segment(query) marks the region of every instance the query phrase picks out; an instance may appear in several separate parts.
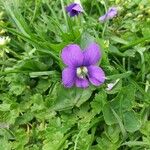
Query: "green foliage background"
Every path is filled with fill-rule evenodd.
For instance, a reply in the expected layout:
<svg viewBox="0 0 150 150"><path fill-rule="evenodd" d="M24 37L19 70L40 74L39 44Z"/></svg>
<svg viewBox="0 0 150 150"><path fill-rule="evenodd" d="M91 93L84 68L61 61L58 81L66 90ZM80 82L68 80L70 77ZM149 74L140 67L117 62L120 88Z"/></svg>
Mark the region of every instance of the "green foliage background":
<svg viewBox="0 0 150 150"><path fill-rule="evenodd" d="M0 150L150 150L150 59L150 55L149 51L150 47L150 4L149 0L112 0L108 1L100 0L81 0L85 13L75 18L70 18L65 12L64 7L72 2L68 0L0 0L0 9L4 14L0 16L0 28L6 31L5 36L9 36L11 40L9 44L0 47L0 146ZM83 48L93 41L97 42L101 47L103 55L100 65L105 71L107 78L106 83L97 88L92 86L86 89L81 89L75 88L67 89L62 86L61 79L61 72L64 66L60 58L61 49L72 42L78 44ZM103 23L98 22L98 18L105 13L105 10L112 6L117 6L119 10L117 17L107 22ZM118 79L120 79L116 86L110 91L106 90L107 84L113 82Z"/></svg>

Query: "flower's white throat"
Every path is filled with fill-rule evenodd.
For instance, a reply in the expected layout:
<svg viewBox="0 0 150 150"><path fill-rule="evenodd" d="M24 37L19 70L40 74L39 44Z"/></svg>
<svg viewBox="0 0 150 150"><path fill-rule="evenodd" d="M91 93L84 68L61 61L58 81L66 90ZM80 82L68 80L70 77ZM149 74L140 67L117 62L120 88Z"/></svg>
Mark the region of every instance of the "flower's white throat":
<svg viewBox="0 0 150 150"><path fill-rule="evenodd" d="M87 67L83 66L84 67L79 67L76 69L76 73L79 78L85 78L87 76L88 72L88 71Z"/></svg>

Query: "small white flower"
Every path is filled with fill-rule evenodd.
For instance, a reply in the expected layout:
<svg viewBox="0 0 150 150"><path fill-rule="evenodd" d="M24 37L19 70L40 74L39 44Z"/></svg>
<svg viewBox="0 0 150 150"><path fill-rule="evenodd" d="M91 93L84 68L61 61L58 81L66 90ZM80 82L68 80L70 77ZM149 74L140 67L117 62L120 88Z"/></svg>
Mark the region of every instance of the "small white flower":
<svg viewBox="0 0 150 150"><path fill-rule="evenodd" d="M10 42L10 38L8 36L6 37L0 37L0 46L3 46Z"/></svg>
<svg viewBox="0 0 150 150"><path fill-rule="evenodd" d="M114 86L118 83L120 79L117 79L115 82L107 84L107 86L106 90L108 91L112 90Z"/></svg>

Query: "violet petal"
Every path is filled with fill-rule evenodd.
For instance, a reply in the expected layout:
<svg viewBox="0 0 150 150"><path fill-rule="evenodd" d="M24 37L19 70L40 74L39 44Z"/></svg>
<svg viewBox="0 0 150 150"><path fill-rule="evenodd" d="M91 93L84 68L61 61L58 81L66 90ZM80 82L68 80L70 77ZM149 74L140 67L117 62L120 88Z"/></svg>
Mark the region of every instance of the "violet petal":
<svg viewBox="0 0 150 150"><path fill-rule="evenodd" d="M64 86L68 88L72 87L73 86L75 82L75 78L76 74L75 73L75 69L73 68L68 68L70 67L66 68L65 68L62 73L62 81Z"/></svg>
<svg viewBox="0 0 150 150"><path fill-rule="evenodd" d="M83 9L81 5L77 3L74 3L70 4L70 5L66 7L66 11L70 14L71 17L75 16L84 11L83 10Z"/></svg>
<svg viewBox="0 0 150 150"><path fill-rule="evenodd" d="M70 12L70 16L73 17L79 14L79 12L75 10L73 10Z"/></svg>
<svg viewBox="0 0 150 150"><path fill-rule="evenodd" d="M75 44L71 44L67 46L62 50L62 52L61 56L64 63L65 64L72 67L77 67L82 65L83 61L83 54L79 46Z"/></svg>
<svg viewBox="0 0 150 150"><path fill-rule="evenodd" d="M93 85L98 86L104 83L105 79L105 73L104 72L100 67L96 66L89 66L88 69L88 76L89 80Z"/></svg>
<svg viewBox="0 0 150 150"><path fill-rule="evenodd" d="M76 4L72 9L78 12L83 12L83 11L82 7L78 4Z"/></svg>
<svg viewBox="0 0 150 150"><path fill-rule="evenodd" d="M76 6L76 3L73 3L71 4L66 7L66 11L69 12L71 12L74 6Z"/></svg>
<svg viewBox="0 0 150 150"><path fill-rule="evenodd" d="M99 20L100 21L104 22L104 21L114 18L117 14L117 8L115 7L110 7L108 11L107 10L106 14L100 17Z"/></svg>
<svg viewBox="0 0 150 150"><path fill-rule="evenodd" d="M110 8L109 8L107 16L111 19L117 15L117 8L116 7L112 7Z"/></svg>
<svg viewBox="0 0 150 150"><path fill-rule="evenodd" d="M85 78L81 79L83 78L78 78L77 76L75 83L77 87L82 88L87 88L89 85L89 83L87 79Z"/></svg>
<svg viewBox="0 0 150 150"><path fill-rule="evenodd" d="M106 14L102 16L99 18L99 21L103 21L102 22L106 20L107 16Z"/></svg>
<svg viewBox="0 0 150 150"><path fill-rule="evenodd" d="M87 66L91 65L95 65L99 60L101 56L100 48L98 44L94 43L91 44L87 47L83 53L84 57L84 59L83 64Z"/></svg>

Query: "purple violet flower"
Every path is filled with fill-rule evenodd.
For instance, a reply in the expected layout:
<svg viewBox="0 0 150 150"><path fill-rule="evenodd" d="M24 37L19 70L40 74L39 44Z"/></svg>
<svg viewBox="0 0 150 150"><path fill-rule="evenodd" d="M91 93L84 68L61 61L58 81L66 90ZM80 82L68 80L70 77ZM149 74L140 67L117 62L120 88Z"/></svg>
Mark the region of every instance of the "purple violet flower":
<svg viewBox="0 0 150 150"><path fill-rule="evenodd" d="M99 21L104 22L107 20L114 18L117 14L117 8L115 7L110 7L108 11L107 11L105 15L101 16L99 19Z"/></svg>
<svg viewBox="0 0 150 150"><path fill-rule="evenodd" d="M66 11L70 14L71 17L75 16L81 13L82 11L83 13L83 9L81 5L77 3L74 3L70 4L70 5L66 7Z"/></svg>
<svg viewBox="0 0 150 150"><path fill-rule="evenodd" d="M89 84L90 81L93 85L98 86L104 83L105 79L105 74L103 70L99 67L96 65L100 59L101 58L101 54L99 45L95 43L91 43L83 52L81 49L78 45L74 44L71 44L65 47L62 51L61 57L65 65L67 65L67 67L63 70L62 75L62 81L65 87L69 88L75 85L77 86L75 87L86 88L90 85Z"/></svg>

